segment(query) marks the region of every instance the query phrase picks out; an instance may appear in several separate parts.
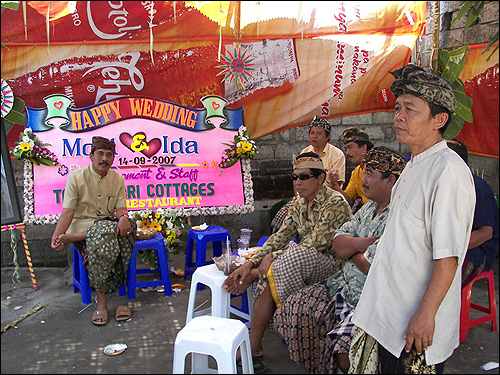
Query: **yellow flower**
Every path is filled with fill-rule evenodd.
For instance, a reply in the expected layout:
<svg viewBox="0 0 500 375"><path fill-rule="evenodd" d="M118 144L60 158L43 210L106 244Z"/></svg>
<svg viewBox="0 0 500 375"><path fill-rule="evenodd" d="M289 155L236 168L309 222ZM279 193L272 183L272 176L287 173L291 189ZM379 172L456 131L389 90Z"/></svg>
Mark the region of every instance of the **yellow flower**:
<svg viewBox="0 0 500 375"><path fill-rule="evenodd" d="M243 153L243 149L240 147L238 148L237 149L237 154L239 154Z"/></svg>
<svg viewBox="0 0 500 375"><path fill-rule="evenodd" d="M243 154L244 153L252 149L252 145L248 142L242 141L241 144L241 149L243 150Z"/></svg>
<svg viewBox="0 0 500 375"><path fill-rule="evenodd" d="M150 228L158 232L161 231L161 226L158 222L154 221L153 221L150 226Z"/></svg>
<svg viewBox="0 0 500 375"><path fill-rule="evenodd" d="M23 151L28 151L30 150L30 146L29 143L23 143L20 145L21 151L25 152Z"/></svg>

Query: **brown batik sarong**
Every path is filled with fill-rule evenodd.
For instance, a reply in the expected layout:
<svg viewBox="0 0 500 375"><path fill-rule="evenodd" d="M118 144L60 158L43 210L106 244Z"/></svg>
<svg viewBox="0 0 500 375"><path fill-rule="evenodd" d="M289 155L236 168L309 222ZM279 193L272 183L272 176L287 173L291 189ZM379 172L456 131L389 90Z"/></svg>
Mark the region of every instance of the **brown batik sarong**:
<svg viewBox="0 0 500 375"><path fill-rule="evenodd" d="M328 332L334 328L336 324L335 317L335 301L330 295L329 290L324 281L304 288L288 297L276 311L273 316L274 327L281 335L286 342L290 358L295 362L303 367L312 374L335 373L336 366L333 362L333 346L329 344L326 337Z"/></svg>

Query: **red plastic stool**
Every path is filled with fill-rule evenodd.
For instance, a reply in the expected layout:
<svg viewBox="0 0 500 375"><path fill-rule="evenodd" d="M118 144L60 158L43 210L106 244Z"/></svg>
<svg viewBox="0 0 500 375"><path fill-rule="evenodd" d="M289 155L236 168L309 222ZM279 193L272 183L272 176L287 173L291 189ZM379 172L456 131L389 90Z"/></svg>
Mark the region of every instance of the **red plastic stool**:
<svg viewBox="0 0 500 375"><path fill-rule="evenodd" d="M461 300L460 329L460 341L462 342L467 340L468 334L470 328L483 323L491 321L492 323L492 331L494 332L498 331L496 313L496 303L493 268L492 270L483 272L474 278L467 286L462 289ZM471 293L473 284L478 280L487 278L488 283L489 303L489 307L487 307L471 303ZM489 314L473 320L470 320L470 310L473 309Z"/></svg>

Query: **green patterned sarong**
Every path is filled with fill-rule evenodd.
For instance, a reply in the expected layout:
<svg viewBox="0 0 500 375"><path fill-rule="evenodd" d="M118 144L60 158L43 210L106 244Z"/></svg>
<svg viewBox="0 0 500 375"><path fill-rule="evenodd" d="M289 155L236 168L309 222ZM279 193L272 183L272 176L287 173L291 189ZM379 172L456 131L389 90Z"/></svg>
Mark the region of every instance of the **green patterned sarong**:
<svg viewBox="0 0 500 375"><path fill-rule="evenodd" d="M99 220L94 222L87 232L85 237L86 247L86 252L88 259L88 267L90 284L95 290L103 292L105 287L106 293L111 293L117 290L125 280L126 273L134 246L134 240L132 236L123 237L117 236L116 232L117 224L117 220Z"/></svg>

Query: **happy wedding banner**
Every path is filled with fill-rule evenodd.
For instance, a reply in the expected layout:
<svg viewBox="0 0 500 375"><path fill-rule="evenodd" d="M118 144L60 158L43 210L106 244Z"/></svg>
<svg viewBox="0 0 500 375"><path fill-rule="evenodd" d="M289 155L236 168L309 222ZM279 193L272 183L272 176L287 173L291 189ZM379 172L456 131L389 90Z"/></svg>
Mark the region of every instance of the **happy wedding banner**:
<svg viewBox="0 0 500 375"><path fill-rule="evenodd" d="M41 142L50 144L49 149L58 156L59 166L34 165L31 173L31 164L25 168L25 222L37 224L53 223L62 211L62 204L67 176L70 171L89 165L92 137L97 135L112 139L116 145L115 159L112 168L124 176L127 190L127 208L132 211L149 210L161 208L181 216L211 215L253 212L253 194L249 160L244 160L227 169L220 169L219 164L228 143L232 142L239 128L244 127L243 108L226 108L227 99L214 95L205 96L200 100L204 108L192 108L161 100L143 97L122 97L80 109L70 108L71 98L64 95L51 95L44 98L46 108L27 108L27 127L31 128Z"/></svg>

